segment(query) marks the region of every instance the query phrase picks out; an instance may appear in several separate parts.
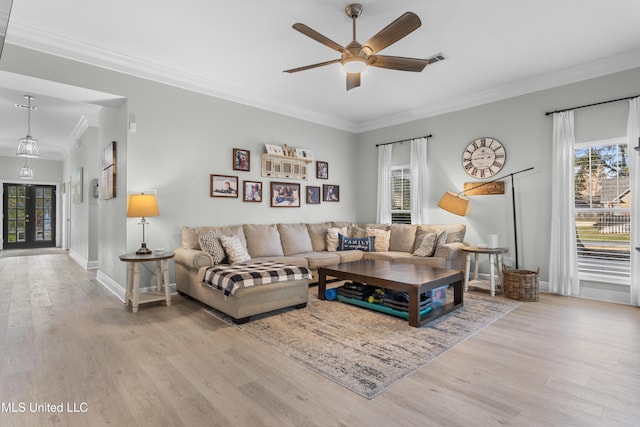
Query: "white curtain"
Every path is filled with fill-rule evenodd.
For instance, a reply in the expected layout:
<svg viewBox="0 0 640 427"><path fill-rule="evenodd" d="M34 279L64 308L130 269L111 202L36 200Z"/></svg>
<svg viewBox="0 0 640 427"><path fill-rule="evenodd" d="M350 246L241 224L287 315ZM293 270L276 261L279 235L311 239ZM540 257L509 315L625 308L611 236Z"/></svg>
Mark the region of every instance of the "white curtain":
<svg viewBox="0 0 640 427"><path fill-rule="evenodd" d="M553 114L553 127L552 164L551 181L552 185L551 216L551 236L549 270L549 283L551 292L566 295L577 295L579 291L579 283L577 263L574 193L574 146L575 142L574 127L574 114L572 110Z"/></svg>
<svg viewBox="0 0 640 427"><path fill-rule="evenodd" d="M411 220L412 224L427 224L428 204L428 188L427 177L428 173L427 154L427 138L419 138L411 141L410 175L411 203Z"/></svg>
<svg viewBox="0 0 640 427"><path fill-rule="evenodd" d="M640 96L630 100L630 106L627 129L627 133L629 152L630 189L631 193L631 237L630 241L631 247L631 275L630 304L637 306L640 305L640 253L634 249L640 246L640 163L639 154L632 149L640 144Z"/></svg>
<svg viewBox="0 0 640 427"><path fill-rule="evenodd" d="M391 177L392 155L392 144L378 145L378 183L377 187L378 191L377 196L377 211L376 222L381 223L391 223L391 209L392 205L391 198Z"/></svg>

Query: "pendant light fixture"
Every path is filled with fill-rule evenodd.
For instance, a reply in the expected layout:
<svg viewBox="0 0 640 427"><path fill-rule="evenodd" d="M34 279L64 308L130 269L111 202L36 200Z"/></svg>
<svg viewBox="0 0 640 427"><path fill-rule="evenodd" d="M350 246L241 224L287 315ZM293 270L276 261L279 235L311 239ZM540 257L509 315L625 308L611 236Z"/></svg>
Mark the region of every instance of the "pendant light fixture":
<svg viewBox="0 0 640 427"><path fill-rule="evenodd" d="M31 102L35 97L28 95L23 96L29 101L27 105L14 104L18 108L27 109L28 113L28 124L27 135L23 138L20 139L16 155L26 157L30 157L35 158L40 157L40 154L38 142L36 139L32 138L30 130L30 125L31 111L38 108L31 106Z"/></svg>
<svg viewBox="0 0 640 427"><path fill-rule="evenodd" d="M22 179L33 179L33 170L29 167L28 162L28 158L25 158L25 165L20 169L19 174L19 178Z"/></svg>

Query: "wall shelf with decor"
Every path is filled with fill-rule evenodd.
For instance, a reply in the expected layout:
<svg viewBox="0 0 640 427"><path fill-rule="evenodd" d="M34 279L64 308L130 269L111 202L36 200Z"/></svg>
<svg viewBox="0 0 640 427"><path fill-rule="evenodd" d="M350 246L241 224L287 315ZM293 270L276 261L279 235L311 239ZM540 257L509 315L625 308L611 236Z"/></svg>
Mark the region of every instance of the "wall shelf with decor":
<svg viewBox="0 0 640 427"><path fill-rule="evenodd" d="M262 154L262 169L261 177L282 178L304 180L308 180L308 164L312 162L313 160L309 158L302 158L264 153L266 154Z"/></svg>

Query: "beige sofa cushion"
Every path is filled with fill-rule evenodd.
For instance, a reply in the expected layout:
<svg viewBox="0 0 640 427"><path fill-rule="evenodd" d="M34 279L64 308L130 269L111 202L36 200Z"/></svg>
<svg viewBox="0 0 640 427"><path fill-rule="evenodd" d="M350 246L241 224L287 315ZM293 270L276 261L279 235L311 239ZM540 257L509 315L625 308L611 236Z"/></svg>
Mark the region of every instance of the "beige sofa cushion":
<svg viewBox="0 0 640 427"><path fill-rule="evenodd" d="M313 251L326 251L326 237L328 228L332 226L330 222L323 222L325 223L310 224L306 224L307 229L311 240Z"/></svg>
<svg viewBox="0 0 640 427"><path fill-rule="evenodd" d="M278 224L277 226L280 236L282 249L285 256L314 251L313 248L310 236L307 228L305 224L299 223L301 224Z"/></svg>
<svg viewBox="0 0 640 427"><path fill-rule="evenodd" d="M366 229L370 229L389 230L390 228L390 224L376 223L367 223L365 224L361 224L360 227Z"/></svg>
<svg viewBox="0 0 640 427"><path fill-rule="evenodd" d="M330 265L334 265L340 263L340 257L337 252L312 252L300 254L295 255L298 257L305 257L308 263L308 268L312 270L316 270L320 267L325 267Z"/></svg>
<svg viewBox="0 0 640 427"><path fill-rule="evenodd" d="M363 251L359 250L342 250L344 251L339 251L335 252L340 258L340 262L344 263L351 262L359 261L363 259Z"/></svg>
<svg viewBox="0 0 640 427"><path fill-rule="evenodd" d="M390 238L390 231L386 230L379 229L373 228L367 228L366 231L367 236L372 236L376 238L374 243L376 252L385 252L389 250Z"/></svg>
<svg viewBox="0 0 640 427"><path fill-rule="evenodd" d="M414 264L433 267L438 268L446 268L446 259L439 257L420 257L414 256L408 255L410 256L401 256L393 258L393 262L402 263Z"/></svg>
<svg viewBox="0 0 640 427"><path fill-rule="evenodd" d="M211 232L219 236L222 235L230 236L237 235L242 245L246 248L246 242L242 224L234 226L212 227L211 226L197 227L182 227L182 247L186 249L195 249L199 250L201 249L198 237Z"/></svg>
<svg viewBox="0 0 640 427"><path fill-rule="evenodd" d="M364 238L369 237L365 229L358 226L349 226L347 230L347 235L344 237L357 238Z"/></svg>
<svg viewBox="0 0 640 427"><path fill-rule="evenodd" d="M333 226L327 230L326 239L326 247L327 251L332 252L336 252L339 242L338 234L342 234L343 236L347 236L347 226L339 228Z"/></svg>
<svg viewBox="0 0 640 427"><path fill-rule="evenodd" d="M237 235L229 236L224 235L220 237L220 241L225 250L226 253L231 264L237 264L246 262L251 259L247 251L242 245Z"/></svg>
<svg viewBox="0 0 640 427"><path fill-rule="evenodd" d="M466 231L466 224L428 224L426 225L419 225L417 233L414 248L414 252L419 248L425 235L428 233L434 233L440 231L446 231L447 235L446 243L454 243L463 242Z"/></svg>
<svg viewBox="0 0 640 427"><path fill-rule="evenodd" d="M225 261L226 255L222 246L219 239L219 235L214 231L205 234L199 235L199 240L200 246L202 251L209 253L214 264L219 264Z"/></svg>
<svg viewBox="0 0 640 427"><path fill-rule="evenodd" d="M275 224L268 225L266 224L244 224L243 228L249 254L252 258L263 257L284 256L279 232Z"/></svg>
<svg viewBox="0 0 640 427"><path fill-rule="evenodd" d="M433 233L428 233L425 235L419 248L414 251L413 255L421 257L432 257L435 253L437 248L445 244L446 239L447 235L446 231L441 231Z"/></svg>
<svg viewBox="0 0 640 427"><path fill-rule="evenodd" d="M356 226L358 225L354 222L342 221L332 221L332 226L338 228Z"/></svg>
<svg viewBox="0 0 640 427"><path fill-rule="evenodd" d="M401 224L391 224L390 230L391 230L389 246L389 250L393 251L413 253L416 237L417 225Z"/></svg>

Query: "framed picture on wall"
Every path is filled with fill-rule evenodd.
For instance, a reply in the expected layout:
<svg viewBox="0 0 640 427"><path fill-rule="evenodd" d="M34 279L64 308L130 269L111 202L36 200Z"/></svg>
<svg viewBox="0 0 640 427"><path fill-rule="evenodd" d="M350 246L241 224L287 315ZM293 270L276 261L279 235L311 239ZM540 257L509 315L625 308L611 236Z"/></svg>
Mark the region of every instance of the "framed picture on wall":
<svg viewBox="0 0 640 427"><path fill-rule="evenodd" d="M337 185L332 185L324 184L323 187L323 201L328 202L339 202L340 198L340 187Z"/></svg>
<svg viewBox="0 0 640 427"><path fill-rule="evenodd" d="M116 165L112 165L102 170L102 182L101 186L102 192L102 196L103 200L112 199L116 197Z"/></svg>
<svg viewBox="0 0 640 427"><path fill-rule="evenodd" d="M104 169L112 165L116 164L117 155L116 148L116 143L117 142L113 141L104 148L103 153L103 161L102 168Z"/></svg>
<svg viewBox="0 0 640 427"><path fill-rule="evenodd" d="M300 207L300 184L293 183L271 182L271 207Z"/></svg>
<svg viewBox="0 0 640 427"><path fill-rule="evenodd" d="M233 176L210 174L210 197L217 197L238 198L238 176Z"/></svg>
<svg viewBox="0 0 640 427"><path fill-rule="evenodd" d="M250 151L248 150L233 148L233 169L243 171L250 171Z"/></svg>
<svg viewBox="0 0 640 427"><path fill-rule="evenodd" d="M243 181L243 202L262 202L262 182L250 181Z"/></svg>
<svg viewBox="0 0 640 427"><path fill-rule="evenodd" d="M320 192L321 188L318 186L306 186L306 204L320 204L321 196Z"/></svg>
<svg viewBox="0 0 640 427"><path fill-rule="evenodd" d="M74 172L71 179L72 201L75 204L79 204L83 202L83 168L81 167Z"/></svg>
<svg viewBox="0 0 640 427"><path fill-rule="evenodd" d="M321 161L317 161L316 164L316 178L319 179L328 179L328 162Z"/></svg>

